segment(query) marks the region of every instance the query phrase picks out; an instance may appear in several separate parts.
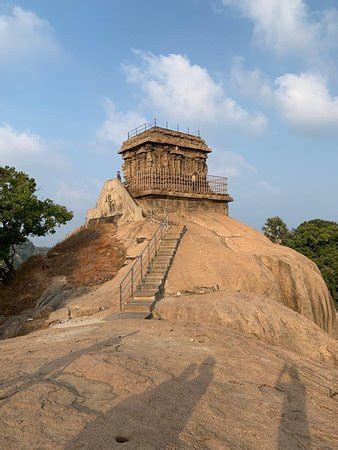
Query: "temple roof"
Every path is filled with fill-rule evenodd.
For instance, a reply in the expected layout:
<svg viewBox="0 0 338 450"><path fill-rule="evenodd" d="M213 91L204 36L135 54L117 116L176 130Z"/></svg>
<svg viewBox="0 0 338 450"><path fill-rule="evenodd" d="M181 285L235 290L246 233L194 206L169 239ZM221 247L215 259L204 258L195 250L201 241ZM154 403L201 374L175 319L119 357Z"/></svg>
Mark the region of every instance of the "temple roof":
<svg viewBox="0 0 338 450"><path fill-rule="evenodd" d="M174 145L176 146L198 150L208 153L212 151L201 137L190 134L159 127L157 126L140 133L124 141L119 152L120 154L126 151L139 146L145 143L156 143Z"/></svg>

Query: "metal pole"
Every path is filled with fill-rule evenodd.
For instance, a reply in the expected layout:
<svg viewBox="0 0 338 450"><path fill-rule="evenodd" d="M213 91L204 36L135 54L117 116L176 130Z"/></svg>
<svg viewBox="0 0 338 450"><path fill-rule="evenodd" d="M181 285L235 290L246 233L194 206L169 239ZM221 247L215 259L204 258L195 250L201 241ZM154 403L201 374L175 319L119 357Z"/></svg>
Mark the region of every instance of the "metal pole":
<svg viewBox="0 0 338 450"><path fill-rule="evenodd" d="M120 286L120 312L124 311L123 310L122 294L122 283Z"/></svg>
<svg viewBox="0 0 338 450"><path fill-rule="evenodd" d="M166 121L166 129L168 129L168 121Z"/></svg>
<svg viewBox="0 0 338 450"><path fill-rule="evenodd" d="M156 118L154 118L154 123L156 128Z"/></svg>
<svg viewBox="0 0 338 450"><path fill-rule="evenodd" d="M134 290L134 285L133 287L134 281L134 271L132 266L131 271L131 295L133 298Z"/></svg>

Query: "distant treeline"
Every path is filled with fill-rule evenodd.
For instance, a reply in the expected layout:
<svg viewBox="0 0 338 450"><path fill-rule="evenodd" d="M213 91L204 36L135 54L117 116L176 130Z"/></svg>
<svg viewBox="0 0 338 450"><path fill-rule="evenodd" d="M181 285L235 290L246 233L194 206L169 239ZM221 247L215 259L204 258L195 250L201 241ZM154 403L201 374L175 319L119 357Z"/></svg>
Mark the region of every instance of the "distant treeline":
<svg viewBox="0 0 338 450"><path fill-rule="evenodd" d="M34 244L29 240L26 241L26 242L20 245L15 246L15 250L14 263L16 267L17 267L25 261L30 257L34 255L38 255L40 254L45 255L49 249L49 247L40 247L34 246Z"/></svg>

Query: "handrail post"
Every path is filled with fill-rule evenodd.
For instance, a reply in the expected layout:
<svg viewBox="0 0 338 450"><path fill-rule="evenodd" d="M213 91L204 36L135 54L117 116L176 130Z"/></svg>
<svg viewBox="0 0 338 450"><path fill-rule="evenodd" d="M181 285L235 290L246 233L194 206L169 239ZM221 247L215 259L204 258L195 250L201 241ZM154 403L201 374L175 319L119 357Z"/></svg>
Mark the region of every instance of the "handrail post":
<svg viewBox="0 0 338 450"><path fill-rule="evenodd" d="M131 270L131 295L133 298L134 290L134 285L133 287L134 281L134 267L132 267Z"/></svg>
<svg viewBox="0 0 338 450"><path fill-rule="evenodd" d="M120 312L124 311L123 310L122 294L122 282L120 285Z"/></svg>
<svg viewBox="0 0 338 450"><path fill-rule="evenodd" d="M141 278L143 281L143 256L141 253L141 259L140 257L141 261Z"/></svg>

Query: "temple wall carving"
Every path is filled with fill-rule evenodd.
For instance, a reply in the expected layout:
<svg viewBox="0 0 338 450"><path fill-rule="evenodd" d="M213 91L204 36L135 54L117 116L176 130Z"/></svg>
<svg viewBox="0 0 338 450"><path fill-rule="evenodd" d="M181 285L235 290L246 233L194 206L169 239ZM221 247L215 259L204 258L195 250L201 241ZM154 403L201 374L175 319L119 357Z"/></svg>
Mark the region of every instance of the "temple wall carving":
<svg viewBox="0 0 338 450"><path fill-rule="evenodd" d="M188 176L197 175L200 177L206 177L208 171L206 162L207 156L203 151L187 149L176 146L152 144L145 144L136 149L132 149L128 150L123 153L124 163L122 167L127 184L131 183L134 176L137 174L149 172L161 172L161 171Z"/></svg>

